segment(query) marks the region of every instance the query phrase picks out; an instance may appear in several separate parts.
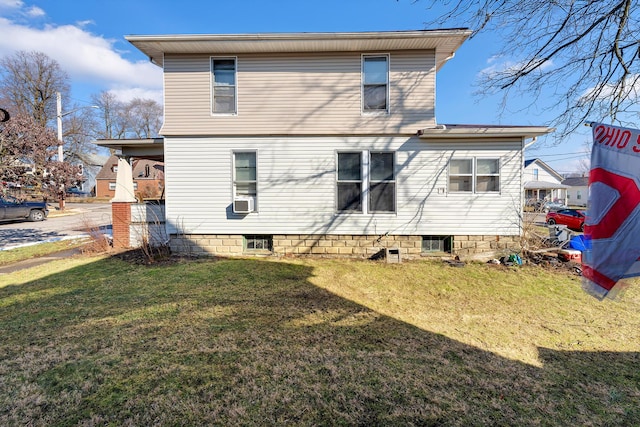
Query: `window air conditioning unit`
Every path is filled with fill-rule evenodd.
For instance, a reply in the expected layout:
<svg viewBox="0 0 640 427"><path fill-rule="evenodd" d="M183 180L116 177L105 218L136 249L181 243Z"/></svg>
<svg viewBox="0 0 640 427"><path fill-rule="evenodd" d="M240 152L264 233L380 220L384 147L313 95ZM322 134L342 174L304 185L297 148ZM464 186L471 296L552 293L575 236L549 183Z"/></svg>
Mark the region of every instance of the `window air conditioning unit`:
<svg viewBox="0 0 640 427"><path fill-rule="evenodd" d="M247 198L238 198L234 200L233 205L233 212L236 213L246 214L254 211L255 202L254 198L251 197Z"/></svg>

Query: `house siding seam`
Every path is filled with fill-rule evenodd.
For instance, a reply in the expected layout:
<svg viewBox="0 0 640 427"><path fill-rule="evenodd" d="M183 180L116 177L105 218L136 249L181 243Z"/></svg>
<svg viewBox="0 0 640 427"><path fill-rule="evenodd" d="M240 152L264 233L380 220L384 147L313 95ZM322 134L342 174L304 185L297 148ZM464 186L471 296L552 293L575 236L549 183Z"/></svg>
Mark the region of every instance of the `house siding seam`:
<svg viewBox="0 0 640 427"><path fill-rule="evenodd" d="M161 132L164 136L193 135L252 135L369 134L414 134L420 129L435 125L435 51L390 52L390 115L367 115L361 113L361 54L357 52L326 54L277 54L267 55L249 54L237 55L237 115L216 115L211 113L211 85L210 58L224 55L166 55L164 72L165 100L165 119Z"/></svg>

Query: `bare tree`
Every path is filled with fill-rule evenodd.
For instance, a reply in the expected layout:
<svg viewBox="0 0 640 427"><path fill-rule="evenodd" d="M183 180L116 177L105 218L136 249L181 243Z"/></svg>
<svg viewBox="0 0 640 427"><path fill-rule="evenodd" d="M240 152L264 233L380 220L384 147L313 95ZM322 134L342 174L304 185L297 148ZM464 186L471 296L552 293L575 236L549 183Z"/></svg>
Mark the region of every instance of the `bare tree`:
<svg viewBox="0 0 640 427"><path fill-rule="evenodd" d="M149 99L145 99L135 98L124 106L123 113L127 126L127 136L137 138L149 138L157 136L159 130L161 125L162 107L156 101Z"/></svg>
<svg viewBox="0 0 640 427"><path fill-rule="evenodd" d="M59 162L55 159L58 142L55 132L39 123L32 116L25 114L17 114L8 121L0 124L0 180L14 183L24 186L32 186L52 195L56 194L61 185L72 185L77 182L80 169L65 162Z"/></svg>
<svg viewBox="0 0 640 427"><path fill-rule="evenodd" d="M424 0L431 7L446 7L446 11L427 24L470 27L474 34L492 31L500 41L496 58L502 61L500 66L489 69L480 80L481 94L502 93L505 106L512 94L522 99L529 99L531 104L560 111L550 125L557 126L556 138L560 140L588 120L609 120L625 125L637 121L640 110L638 106L640 46L639 31L640 12L636 0L480 0L476 1L458 0Z"/></svg>
<svg viewBox="0 0 640 427"><path fill-rule="evenodd" d="M96 137L100 139L114 139L123 138L126 131L126 127L122 119L122 111L124 107L123 103L117 99L116 95L108 91L104 91L92 96L92 102L99 107L100 111L99 116L100 125L96 130Z"/></svg>
<svg viewBox="0 0 640 427"><path fill-rule="evenodd" d="M56 93L61 92L65 98L69 91L68 75L60 66L58 62L52 59L42 52L34 52L19 51L0 59L0 89L3 93L4 99L11 104L4 107L17 114L27 114L33 117L41 126L45 126L56 118Z"/></svg>
<svg viewBox="0 0 640 427"><path fill-rule="evenodd" d="M93 143L95 139L95 129L98 127L96 118L94 116L94 110L84 107L79 107L75 106L70 110L75 112L64 118L63 133L65 156L65 161L70 163L81 164L88 166L93 163L92 157L97 151L97 146Z"/></svg>
<svg viewBox="0 0 640 427"><path fill-rule="evenodd" d="M157 136L161 125L162 117L162 106L152 99L144 99L136 98L126 103L118 100L114 94L105 90L99 94L92 97L93 102L100 107L100 123L99 129L96 134L97 138L110 139L133 138L151 138Z"/></svg>

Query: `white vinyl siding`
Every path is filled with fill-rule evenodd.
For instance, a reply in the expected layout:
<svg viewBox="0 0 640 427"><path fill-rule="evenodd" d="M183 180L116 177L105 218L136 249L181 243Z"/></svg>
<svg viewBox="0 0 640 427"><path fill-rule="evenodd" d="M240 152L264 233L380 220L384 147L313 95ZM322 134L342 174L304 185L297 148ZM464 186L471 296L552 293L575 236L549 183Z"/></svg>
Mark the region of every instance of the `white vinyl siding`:
<svg viewBox="0 0 640 427"><path fill-rule="evenodd" d="M200 137L165 138L167 225L169 233L263 235L298 234L302 235L325 234L383 235L387 233L398 235L518 235L520 222L517 202L521 197L521 143L520 139L499 141L483 140L473 143L458 141L426 142L414 137L361 137ZM336 212L337 156L338 152L394 152L396 209L394 214L374 212ZM465 158L501 158L501 192L477 193L447 193L449 160L455 155ZM231 215L229 192L233 181L230 151L258 151L259 211L242 217Z"/></svg>
<svg viewBox="0 0 640 427"><path fill-rule="evenodd" d="M237 115L212 114L210 56L180 55L167 54L164 61L165 117L161 132L164 136L253 135L276 135L415 134L419 129L435 125L435 56L433 51L389 52L389 115L362 115L361 96L361 54L357 52L326 54L273 54L269 55L249 54L238 55L236 62Z"/></svg>

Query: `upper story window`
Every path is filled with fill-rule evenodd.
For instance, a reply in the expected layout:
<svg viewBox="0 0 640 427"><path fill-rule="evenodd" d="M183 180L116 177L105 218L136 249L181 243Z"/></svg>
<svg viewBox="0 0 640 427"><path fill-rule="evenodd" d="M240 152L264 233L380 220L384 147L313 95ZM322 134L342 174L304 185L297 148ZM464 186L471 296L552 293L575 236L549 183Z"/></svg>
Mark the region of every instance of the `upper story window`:
<svg viewBox="0 0 640 427"><path fill-rule="evenodd" d="M539 177L539 169L535 168L534 170L533 168L533 180L538 181Z"/></svg>
<svg viewBox="0 0 640 427"><path fill-rule="evenodd" d="M472 192L479 193L500 191L500 164L499 159L479 158L465 158L461 159L451 159L449 165L449 192Z"/></svg>
<svg viewBox="0 0 640 427"><path fill-rule="evenodd" d="M212 112L215 114L234 114L237 112L236 91L236 58L211 58L212 86Z"/></svg>
<svg viewBox="0 0 640 427"><path fill-rule="evenodd" d="M389 55L364 55L362 58L362 111L365 113L389 113Z"/></svg>

